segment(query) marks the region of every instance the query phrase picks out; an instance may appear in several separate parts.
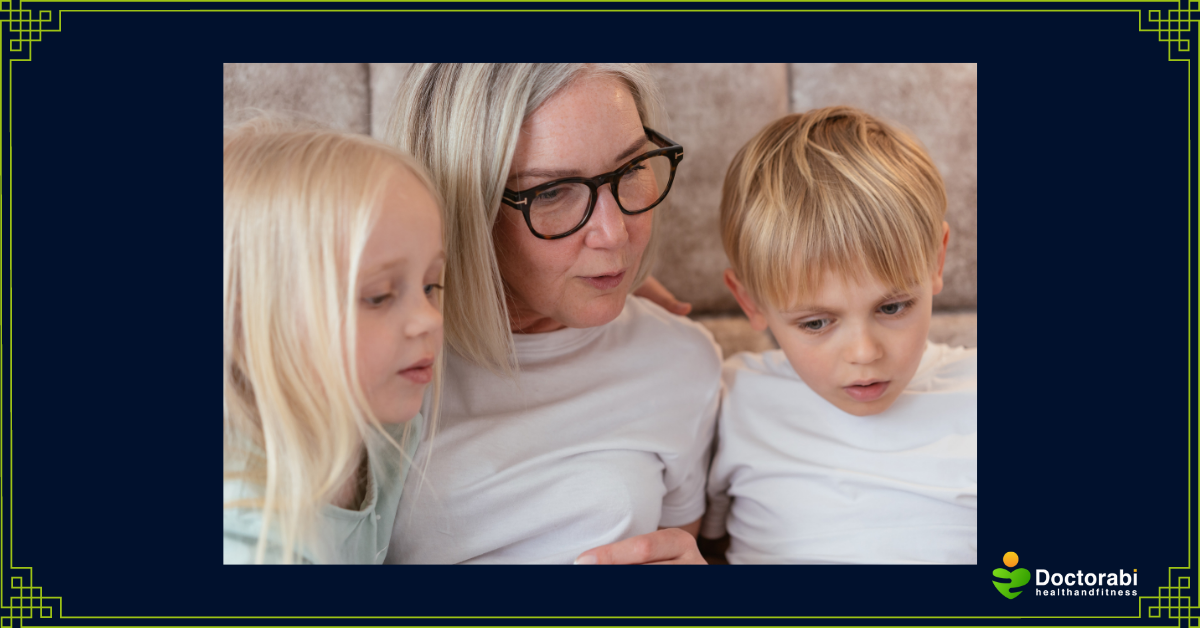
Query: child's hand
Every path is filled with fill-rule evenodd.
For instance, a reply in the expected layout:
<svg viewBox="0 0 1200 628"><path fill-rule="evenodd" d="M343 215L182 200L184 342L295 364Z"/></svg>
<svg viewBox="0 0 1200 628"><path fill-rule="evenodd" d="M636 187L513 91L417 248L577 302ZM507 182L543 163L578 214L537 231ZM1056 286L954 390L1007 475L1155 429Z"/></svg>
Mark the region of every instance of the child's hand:
<svg viewBox="0 0 1200 628"><path fill-rule="evenodd" d="M666 528L648 534L644 534L586 551L577 558L575 563L580 565L607 564L707 564L698 550L695 538L687 532L679 528Z"/></svg>
<svg viewBox="0 0 1200 628"><path fill-rule="evenodd" d="M648 299L674 314L685 316L692 310L691 303L681 302L656 279L652 276L648 276L642 284L633 292L637 296Z"/></svg>

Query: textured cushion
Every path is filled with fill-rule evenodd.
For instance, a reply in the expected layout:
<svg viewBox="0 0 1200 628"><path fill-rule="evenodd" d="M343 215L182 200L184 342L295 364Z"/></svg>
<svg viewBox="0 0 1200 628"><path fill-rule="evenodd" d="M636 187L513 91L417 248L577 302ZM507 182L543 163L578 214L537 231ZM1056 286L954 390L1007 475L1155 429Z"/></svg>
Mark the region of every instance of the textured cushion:
<svg viewBox="0 0 1200 628"><path fill-rule="evenodd" d="M411 65L407 63L371 63L369 68L371 119L371 134L378 139L384 139L386 128L395 99L397 88L404 74Z"/></svg>
<svg viewBox="0 0 1200 628"><path fill-rule="evenodd" d="M224 67L224 123L229 124L239 122L258 114L254 109L309 119L336 129L360 133L370 132L367 64L244 64L226 63Z"/></svg>
<svg viewBox="0 0 1200 628"><path fill-rule="evenodd" d="M943 292L934 298L934 308L975 308L977 288L977 64L966 64L792 64L791 110L797 112L838 104L855 106L909 130L924 144L944 178L948 200L947 220L951 228L950 244L945 267Z"/></svg>
<svg viewBox="0 0 1200 628"><path fill-rule="evenodd" d="M723 356L727 358L741 351L762 352L777 349L778 345L769 331L760 332L753 329L745 316L740 314L729 314L712 316L698 316L694 318L707 328L721 348Z"/></svg>
<svg viewBox="0 0 1200 628"><path fill-rule="evenodd" d="M669 122L664 132L684 145L687 153L663 213L660 256L654 274L680 298L693 304L697 313L724 314L738 310L720 279L726 264L718 229L719 198L726 168L734 153L767 123L789 112L836 104L855 105L911 130L927 147L946 180L952 233L943 293L934 299L938 310L973 309L976 303L976 144L976 64L650 64L666 98ZM246 107L297 114L337 128L382 137L400 79L409 64L226 64L224 68L224 108L226 124L251 116Z"/></svg>
<svg viewBox="0 0 1200 628"><path fill-rule="evenodd" d="M669 120L668 129L659 129L685 147L685 155L660 221L660 253L653 275L681 299L692 303L696 312L728 312L737 310L736 303L723 284L722 273L728 265L721 242L718 223L720 196L725 172L735 153L767 123L787 113L788 99L788 66L784 64L652 64L651 69L664 95Z"/></svg>
<svg viewBox="0 0 1200 628"><path fill-rule="evenodd" d="M977 311L948 311L946 312L935 312L931 324L929 339L938 343L971 348L977 347Z"/></svg>

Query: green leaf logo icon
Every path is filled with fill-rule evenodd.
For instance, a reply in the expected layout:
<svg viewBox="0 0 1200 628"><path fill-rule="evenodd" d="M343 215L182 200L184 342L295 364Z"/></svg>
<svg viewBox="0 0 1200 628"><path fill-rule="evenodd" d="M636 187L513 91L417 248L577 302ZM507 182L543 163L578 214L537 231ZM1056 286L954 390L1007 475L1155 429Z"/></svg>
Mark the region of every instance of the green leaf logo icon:
<svg viewBox="0 0 1200 628"><path fill-rule="evenodd" d="M1030 581L1030 572L1023 568L1015 570L1011 572L1006 569L998 568L993 571L993 577L1007 579L1011 582L1003 582L993 581L994 585L1001 594L1010 599L1017 597L1023 592L1020 591L1013 592L1011 589L1018 588L1026 584Z"/></svg>

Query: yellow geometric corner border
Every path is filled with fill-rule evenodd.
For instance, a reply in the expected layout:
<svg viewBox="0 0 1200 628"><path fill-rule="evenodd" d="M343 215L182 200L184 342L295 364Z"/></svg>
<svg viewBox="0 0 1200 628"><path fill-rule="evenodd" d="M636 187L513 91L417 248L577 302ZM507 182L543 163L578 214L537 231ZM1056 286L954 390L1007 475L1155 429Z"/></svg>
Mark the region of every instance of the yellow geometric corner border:
<svg viewBox="0 0 1200 628"><path fill-rule="evenodd" d="M1168 43L1168 52L1170 60L1185 61L1189 59L1190 53L1195 46L1195 35L1199 29L1193 28L1193 24L1200 22L1200 0L1179 0L1177 9L1169 9L1164 16L1162 10L1146 10L1146 20L1140 20L1139 28L1140 32L1157 32L1159 42ZM1139 9L1139 19L1143 13Z"/></svg>
<svg viewBox="0 0 1200 628"><path fill-rule="evenodd" d="M1157 595L1141 596L1139 602L1149 619L1178 619L1180 628L1192 628L1200 626L1200 607L1195 598L1196 593L1191 589L1191 568L1183 567L1169 568L1168 586L1157 587Z"/></svg>
<svg viewBox="0 0 1200 628"><path fill-rule="evenodd" d="M41 587L33 586L32 568L9 568L4 571L7 578L4 598L0 607L0 628L20 628L25 620L61 618L61 597L52 597L44 596Z"/></svg>
<svg viewBox="0 0 1200 628"><path fill-rule="evenodd" d="M34 42L41 42L43 33L61 32L58 10L22 10L20 0L5 0L0 3L0 27L3 31L3 39L6 43L9 60L32 60L32 46Z"/></svg>
<svg viewBox="0 0 1200 628"><path fill-rule="evenodd" d="M44 596L42 587L34 586L32 568L0 568L4 594L0 599L0 628L21 628L24 621L31 620L61 618L61 597ZM33 42L41 42L43 33L61 32L58 11L40 9L36 12L22 9L20 0L2 0L0 4L0 28L10 61L32 61Z"/></svg>

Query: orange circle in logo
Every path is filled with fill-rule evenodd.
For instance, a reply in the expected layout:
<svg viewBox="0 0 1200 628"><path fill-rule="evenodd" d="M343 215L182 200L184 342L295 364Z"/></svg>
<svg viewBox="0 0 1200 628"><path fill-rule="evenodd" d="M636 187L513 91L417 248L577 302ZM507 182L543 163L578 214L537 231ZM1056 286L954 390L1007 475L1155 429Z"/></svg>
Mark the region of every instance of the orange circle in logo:
<svg viewBox="0 0 1200 628"><path fill-rule="evenodd" d="M1010 568L1016 566L1018 563L1018 555L1014 552L1008 552L1003 556L1003 561L1006 566Z"/></svg>

